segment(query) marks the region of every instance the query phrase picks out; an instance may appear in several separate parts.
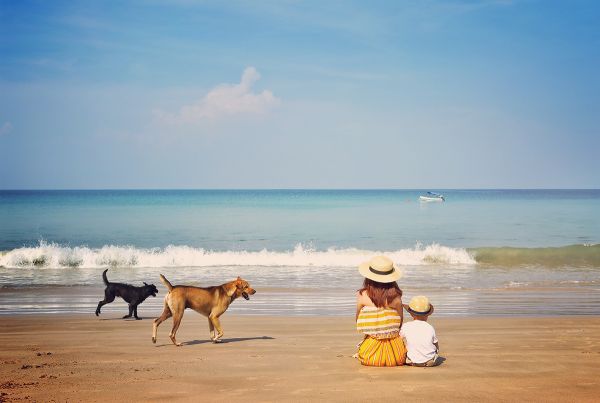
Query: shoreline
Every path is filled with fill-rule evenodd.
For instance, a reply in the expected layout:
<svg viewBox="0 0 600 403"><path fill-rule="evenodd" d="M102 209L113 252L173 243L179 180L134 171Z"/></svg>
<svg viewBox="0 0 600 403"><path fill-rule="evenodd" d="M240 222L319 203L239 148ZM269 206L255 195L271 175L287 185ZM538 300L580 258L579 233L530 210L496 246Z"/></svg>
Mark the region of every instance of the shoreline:
<svg viewBox="0 0 600 403"><path fill-rule="evenodd" d="M0 356L1 398L8 401L20 399L42 401L61 400L94 401L191 400L226 401L303 401L320 399L330 401L366 401L384 399L403 399L414 401L594 401L600 393L600 383L596 374L600 361L600 316L512 318L501 317L431 317L430 322L436 329L445 362L437 368L365 368L351 357L361 337L355 332L353 317L287 316L251 316L226 313L222 318L225 343L216 345L209 342L206 318L187 310L178 333L178 340L184 343L184 347L175 347L169 342L170 318L159 328L157 345L150 341L152 322L150 315L142 314L143 321L123 320L113 313L97 318L92 315L32 315L0 316L2 350Z"/></svg>

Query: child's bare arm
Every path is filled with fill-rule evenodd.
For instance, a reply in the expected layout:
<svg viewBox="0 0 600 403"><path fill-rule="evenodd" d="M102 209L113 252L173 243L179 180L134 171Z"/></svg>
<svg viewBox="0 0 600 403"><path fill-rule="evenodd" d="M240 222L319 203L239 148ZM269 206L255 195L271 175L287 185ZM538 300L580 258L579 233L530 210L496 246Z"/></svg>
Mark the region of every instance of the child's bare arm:
<svg viewBox="0 0 600 403"><path fill-rule="evenodd" d="M439 344L438 342L434 342L436 343L432 343L434 344L436 348L436 352L439 352Z"/></svg>

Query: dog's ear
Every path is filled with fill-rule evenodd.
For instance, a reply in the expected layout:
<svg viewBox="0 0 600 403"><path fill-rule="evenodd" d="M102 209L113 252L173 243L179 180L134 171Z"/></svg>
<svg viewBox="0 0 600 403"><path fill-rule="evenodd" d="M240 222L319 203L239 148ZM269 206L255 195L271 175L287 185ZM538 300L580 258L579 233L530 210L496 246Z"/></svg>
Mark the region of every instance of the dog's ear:
<svg viewBox="0 0 600 403"><path fill-rule="evenodd" d="M226 290L227 296L231 297L236 291L238 287L237 288L237 283L236 285L226 288Z"/></svg>
<svg viewBox="0 0 600 403"><path fill-rule="evenodd" d="M145 282L142 283L147 286L148 284Z"/></svg>

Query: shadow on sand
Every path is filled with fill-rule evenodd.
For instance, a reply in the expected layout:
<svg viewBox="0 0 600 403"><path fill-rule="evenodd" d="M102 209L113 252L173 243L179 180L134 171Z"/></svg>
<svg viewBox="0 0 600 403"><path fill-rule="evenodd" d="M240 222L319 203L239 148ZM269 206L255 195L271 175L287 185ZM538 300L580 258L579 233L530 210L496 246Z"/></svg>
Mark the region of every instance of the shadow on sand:
<svg viewBox="0 0 600 403"><path fill-rule="evenodd" d="M154 317L144 317L140 316L139 319L135 319L134 317L128 318L119 317L107 318L101 318L100 316L99 320L104 321L110 321L114 320L125 321L134 321L154 319Z"/></svg>
<svg viewBox="0 0 600 403"><path fill-rule="evenodd" d="M235 338L224 339L219 343L214 343L215 344L225 344L230 343L247 341L254 340L274 340L274 338L269 336L259 336L255 337L251 337ZM210 339L205 339L201 340L194 340L190 341L182 342L182 346L193 345L197 345L209 343L213 343ZM155 346L157 347L171 346L174 344L168 343L157 345Z"/></svg>

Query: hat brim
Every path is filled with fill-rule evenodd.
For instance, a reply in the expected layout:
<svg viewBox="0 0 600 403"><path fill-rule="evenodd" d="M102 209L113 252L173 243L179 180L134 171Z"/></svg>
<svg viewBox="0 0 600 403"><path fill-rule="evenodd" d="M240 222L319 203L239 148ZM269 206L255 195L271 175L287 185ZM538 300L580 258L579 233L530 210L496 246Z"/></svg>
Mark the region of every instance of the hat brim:
<svg viewBox="0 0 600 403"><path fill-rule="evenodd" d="M374 281L382 283L390 283L396 281L402 277L402 273L396 264L392 264L393 271L388 274L379 274L373 273L370 269L370 262L365 262L359 265L359 272L362 276Z"/></svg>
<svg viewBox="0 0 600 403"><path fill-rule="evenodd" d="M426 312L420 312L412 310L408 304L403 304L404 308L411 314L419 316L428 316L434 313L434 307L431 303L430 305L430 309Z"/></svg>

